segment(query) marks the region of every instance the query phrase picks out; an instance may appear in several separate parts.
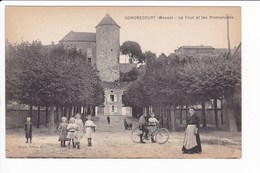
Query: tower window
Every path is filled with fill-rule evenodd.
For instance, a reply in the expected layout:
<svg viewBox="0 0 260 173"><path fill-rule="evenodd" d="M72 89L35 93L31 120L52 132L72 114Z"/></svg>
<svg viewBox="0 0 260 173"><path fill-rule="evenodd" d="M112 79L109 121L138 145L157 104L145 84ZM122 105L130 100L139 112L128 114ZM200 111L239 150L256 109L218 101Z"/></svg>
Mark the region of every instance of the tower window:
<svg viewBox="0 0 260 173"><path fill-rule="evenodd" d="M111 53L113 50L114 49L111 49Z"/></svg>
<svg viewBox="0 0 260 173"><path fill-rule="evenodd" d="M88 62L91 62L91 58L88 58Z"/></svg>
<svg viewBox="0 0 260 173"><path fill-rule="evenodd" d="M114 95L110 95L110 101L113 102L115 101L115 99Z"/></svg>
<svg viewBox="0 0 260 173"><path fill-rule="evenodd" d="M112 112L115 112L115 108L116 107L112 106Z"/></svg>

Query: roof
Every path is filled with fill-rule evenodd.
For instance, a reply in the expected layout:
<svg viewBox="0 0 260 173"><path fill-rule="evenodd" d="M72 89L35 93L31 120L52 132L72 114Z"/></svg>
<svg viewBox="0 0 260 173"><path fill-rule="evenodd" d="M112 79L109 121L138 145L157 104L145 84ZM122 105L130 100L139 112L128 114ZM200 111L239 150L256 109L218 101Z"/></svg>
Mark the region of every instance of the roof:
<svg viewBox="0 0 260 173"><path fill-rule="evenodd" d="M72 41L88 42L96 42L96 33L84 32L78 32L70 31L61 41L61 42Z"/></svg>
<svg viewBox="0 0 260 173"><path fill-rule="evenodd" d="M120 27L108 13L106 15L96 27L106 25L114 25L119 27L120 29Z"/></svg>
<svg viewBox="0 0 260 173"><path fill-rule="evenodd" d="M109 89L127 89L130 84L130 82L103 82L101 83L104 88Z"/></svg>
<svg viewBox="0 0 260 173"><path fill-rule="evenodd" d="M200 45L202 46L182 46L179 48L190 49L215 49L211 46L206 46Z"/></svg>

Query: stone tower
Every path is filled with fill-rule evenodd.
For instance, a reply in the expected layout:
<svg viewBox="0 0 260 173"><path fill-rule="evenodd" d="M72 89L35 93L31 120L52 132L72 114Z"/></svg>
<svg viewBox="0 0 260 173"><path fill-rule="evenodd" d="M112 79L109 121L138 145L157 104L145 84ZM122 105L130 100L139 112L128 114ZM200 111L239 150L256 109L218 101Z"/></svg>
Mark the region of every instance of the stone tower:
<svg viewBox="0 0 260 173"><path fill-rule="evenodd" d="M120 35L120 26L113 20L109 14L106 14L106 15L96 27L96 65L97 69L99 72L100 80L108 82L112 82L119 79L120 74L119 73L119 51L120 45L119 41Z"/></svg>

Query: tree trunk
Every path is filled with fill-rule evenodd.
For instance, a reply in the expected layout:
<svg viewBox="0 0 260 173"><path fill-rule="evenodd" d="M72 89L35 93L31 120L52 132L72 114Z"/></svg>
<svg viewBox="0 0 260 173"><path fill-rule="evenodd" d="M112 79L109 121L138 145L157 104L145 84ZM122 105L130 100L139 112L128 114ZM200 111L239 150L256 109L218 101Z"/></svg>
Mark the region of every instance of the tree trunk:
<svg viewBox="0 0 260 173"><path fill-rule="evenodd" d="M32 120L32 105L30 105L30 108L29 115L31 118Z"/></svg>
<svg viewBox="0 0 260 173"><path fill-rule="evenodd" d="M73 107L69 106L68 117L70 118L72 115L73 117L72 112L72 108Z"/></svg>
<svg viewBox="0 0 260 173"><path fill-rule="evenodd" d="M233 99L231 98L225 98L224 101L225 112L227 113L229 124L230 132L238 132L238 128L236 122L235 116L233 108Z"/></svg>
<svg viewBox="0 0 260 173"><path fill-rule="evenodd" d="M48 107L46 107L45 118L45 126L47 126L48 122Z"/></svg>
<svg viewBox="0 0 260 173"><path fill-rule="evenodd" d="M66 117L67 117L67 113L66 106L63 107L64 112L63 110L63 116Z"/></svg>
<svg viewBox="0 0 260 173"><path fill-rule="evenodd" d="M174 106L172 105L170 109L171 113L170 112L172 119L172 130L175 131L177 130L176 123L176 106Z"/></svg>
<svg viewBox="0 0 260 173"><path fill-rule="evenodd" d="M182 116L183 118L182 114L183 110L183 106L181 104L180 115L180 124L184 123L183 122L183 121L182 118L183 120Z"/></svg>
<svg viewBox="0 0 260 173"><path fill-rule="evenodd" d="M221 99L221 123L223 126L224 122L224 114L223 103L223 99Z"/></svg>
<svg viewBox="0 0 260 173"><path fill-rule="evenodd" d="M162 107L160 107L160 112L161 122L161 126L163 129L164 125L164 120Z"/></svg>
<svg viewBox="0 0 260 173"><path fill-rule="evenodd" d="M184 106L186 107L185 114L186 123L187 125L188 115L188 105Z"/></svg>
<svg viewBox="0 0 260 173"><path fill-rule="evenodd" d="M147 106L146 105L145 110L147 114L148 117L150 114L149 110L149 106Z"/></svg>
<svg viewBox="0 0 260 173"><path fill-rule="evenodd" d="M57 105L56 110L56 121L54 118L55 122L58 122L62 115L63 115L62 112L63 114L62 107L58 107Z"/></svg>
<svg viewBox="0 0 260 173"><path fill-rule="evenodd" d="M202 107L202 116L203 128L206 128L206 119L205 106L205 102L203 102L201 103Z"/></svg>
<svg viewBox="0 0 260 173"><path fill-rule="evenodd" d="M55 117L54 106L51 106L50 109L50 117L49 130L50 134L53 134L55 129L55 121L54 123Z"/></svg>
<svg viewBox="0 0 260 173"><path fill-rule="evenodd" d="M217 99L214 99L214 109L215 119L215 123L217 129L218 127L218 110L217 103Z"/></svg>
<svg viewBox="0 0 260 173"><path fill-rule="evenodd" d="M38 106L37 115L37 121L36 128L39 128L40 122L40 106Z"/></svg>

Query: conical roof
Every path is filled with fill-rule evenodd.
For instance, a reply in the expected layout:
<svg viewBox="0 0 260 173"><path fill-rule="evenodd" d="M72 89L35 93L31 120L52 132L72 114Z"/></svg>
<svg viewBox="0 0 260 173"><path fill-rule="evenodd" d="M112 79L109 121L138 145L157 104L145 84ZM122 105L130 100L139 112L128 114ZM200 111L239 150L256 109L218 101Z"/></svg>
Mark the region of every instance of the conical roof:
<svg viewBox="0 0 260 173"><path fill-rule="evenodd" d="M106 25L114 25L119 27L120 29L120 27L108 13L106 15L96 27Z"/></svg>

